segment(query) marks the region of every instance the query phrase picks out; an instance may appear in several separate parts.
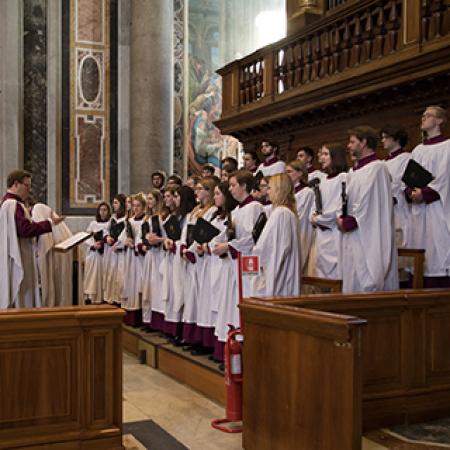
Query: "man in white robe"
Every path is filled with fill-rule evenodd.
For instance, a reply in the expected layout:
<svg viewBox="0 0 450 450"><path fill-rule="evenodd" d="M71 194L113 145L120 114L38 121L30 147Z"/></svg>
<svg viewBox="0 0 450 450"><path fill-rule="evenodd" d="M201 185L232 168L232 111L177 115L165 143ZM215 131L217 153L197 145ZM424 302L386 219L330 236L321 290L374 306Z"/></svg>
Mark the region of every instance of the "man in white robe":
<svg viewBox="0 0 450 450"><path fill-rule="evenodd" d="M253 228L260 214L264 211L264 207L250 195L253 185L253 177L250 172L243 170L239 170L230 177L230 191L232 195L239 204L232 212L232 221L235 232L235 237L226 243L217 243L213 249L213 253L218 256L229 253L232 259L236 259L239 251L243 255L251 255L253 250L254 242L252 235ZM247 277L243 279L243 297L248 297L253 294L250 280ZM236 263L236 278L237 276L237 265ZM238 312L236 307L236 313L238 318Z"/></svg>
<svg viewBox="0 0 450 450"><path fill-rule="evenodd" d="M286 164L282 161L278 159L277 154L279 150L279 144L273 141L269 140L262 140L260 151L264 159L264 160L258 167L256 173L261 172L265 176L272 176L279 173L286 173Z"/></svg>
<svg viewBox="0 0 450 450"><path fill-rule="evenodd" d="M422 117L421 128L427 137L422 144L417 145L412 153L412 158L433 174L434 179L424 188L406 189L406 195L412 203L411 242L411 247L425 249L424 287L450 287L450 183L449 179L450 167L450 140L445 138L440 131L447 121L447 115L445 110L437 106L428 106Z"/></svg>
<svg viewBox="0 0 450 450"><path fill-rule="evenodd" d="M348 172L346 190L348 201L348 215L337 217L337 224L343 234L342 245L342 252L343 292L361 292L394 290L398 288L397 250L395 244L392 193L390 175L385 163L377 159L375 152L377 145L377 134L371 127L360 126L349 132L349 142L347 147L355 163L354 167Z"/></svg>
<svg viewBox="0 0 450 450"><path fill-rule="evenodd" d="M391 187L394 200L394 216L397 246L402 248L407 246L407 242L410 218L410 207L403 192L405 188L402 178L409 160L411 159L411 153L405 151L408 136L405 129L401 127L391 126L385 126L380 133L381 141L383 145L384 149L388 151L388 155L385 159L392 181Z"/></svg>
<svg viewBox="0 0 450 450"><path fill-rule="evenodd" d="M55 217L39 222L33 222L28 211L23 202L28 198L31 188L31 173L21 170L16 170L7 175L7 192L1 201L0 219L0 308L30 308L41 305L35 254L35 238L41 235L52 231L52 224L56 225L64 221L63 217Z"/></svg>

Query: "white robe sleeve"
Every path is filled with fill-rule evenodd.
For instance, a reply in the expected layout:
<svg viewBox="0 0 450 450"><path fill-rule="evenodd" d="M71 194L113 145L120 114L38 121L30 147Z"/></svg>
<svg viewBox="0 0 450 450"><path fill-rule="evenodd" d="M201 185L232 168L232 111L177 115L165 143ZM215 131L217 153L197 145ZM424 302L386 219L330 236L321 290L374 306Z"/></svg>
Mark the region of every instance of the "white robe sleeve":
<svg viewBox="0 0 450 450"><path fill-rule="evenodd" d="M246 206L244 211L240 213L240 223L236 225L236 231L237 237L229 242L229 245L233 247L236 250L242 253L248 253L252 251L254 244L252 233L254 226L259 216L264 210L263 206L257 202L253 202Z"/></svg>
<svg viewBox="0 0 450 450"><path fill-rule="evenodd" d="M0 308L5 309L11 307L18 300L20 287L24 274L20 249L16 231L15 214L17 203L15 200L5 200L1 206L0 211Z"/></svg>

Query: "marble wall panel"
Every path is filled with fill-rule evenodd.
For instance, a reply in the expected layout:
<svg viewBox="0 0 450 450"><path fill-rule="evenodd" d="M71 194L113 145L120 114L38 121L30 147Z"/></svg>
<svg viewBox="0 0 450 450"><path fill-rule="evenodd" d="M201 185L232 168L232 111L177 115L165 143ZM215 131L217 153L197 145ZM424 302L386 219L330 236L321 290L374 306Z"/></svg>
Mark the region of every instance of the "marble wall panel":
<svg viewBox="0 0 450 450"><path fill-rule="evenodd" d="M104 44L104 27L106 22L105 11L105 0L76 0L76 27L75 31L76 41L81 43L81 42L97 44Z"/></svg>
<svg viewBox="0 0 450 450"><path fill-rule="evenodd" d="M101 201L108 201L117 188L117 33L118 21L117 0L71 0L62 4L63 38L63 139L63 150L68 144L69 154L63 153L63 209L65 214L91 214ZM68 70L69 76L64 78L64 70ZM113 140L114 150L110 149ZM69 181L65 183L65 175ZM113 73L111 77L111 66Z"/></svg>
<svg viewBox="0 0 450 450"><path fill-rule="evenodd" d="M47 0L23 0L23 77L24 83L23 87L24 159L24 168L33 174L33 197L38 201L47 202L47 19Z"/></svg>
<svg viewBox="0 0 450 450"><path fill-rule="evenodd" d="M103 184L104 158L104 146L105 142L104 129L104 117L81 116L77 116L75 133L77 150L74 161L75 165L76 195L75 199L77 203L84 203L82 202L95 203L103 200L104 182Z"/></svg>

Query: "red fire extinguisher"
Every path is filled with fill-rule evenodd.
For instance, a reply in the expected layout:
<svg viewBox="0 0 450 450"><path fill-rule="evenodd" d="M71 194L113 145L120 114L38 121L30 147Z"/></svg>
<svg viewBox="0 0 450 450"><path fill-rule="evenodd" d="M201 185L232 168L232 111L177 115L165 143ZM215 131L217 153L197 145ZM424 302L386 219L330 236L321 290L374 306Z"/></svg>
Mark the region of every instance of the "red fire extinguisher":
<svg viewBox="0 0 450 450"><path fill-rule="evenodd" d="M232 422L238 422L242 421L242 355L242 348L243 336L239 329L235 329L230 325L227 341L225 345L225 376L226 398L226 418L212 420L211 425L215 428L225 432L232 433L242 432L242 424L226 425Z"/></svg>

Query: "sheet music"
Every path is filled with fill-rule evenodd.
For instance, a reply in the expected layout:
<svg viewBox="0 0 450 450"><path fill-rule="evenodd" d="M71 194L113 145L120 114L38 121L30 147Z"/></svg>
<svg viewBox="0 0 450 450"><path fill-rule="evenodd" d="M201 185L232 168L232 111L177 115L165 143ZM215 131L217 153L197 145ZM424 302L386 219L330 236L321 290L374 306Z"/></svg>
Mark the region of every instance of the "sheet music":
<svg viewBox="0 0 450 450"><path fill-rule="evenodd" d="M92 234L84 231L82 231L77 233L65 240L54 246L55 251L64 252L65 252L78 245L88 239Z"/></svg>

